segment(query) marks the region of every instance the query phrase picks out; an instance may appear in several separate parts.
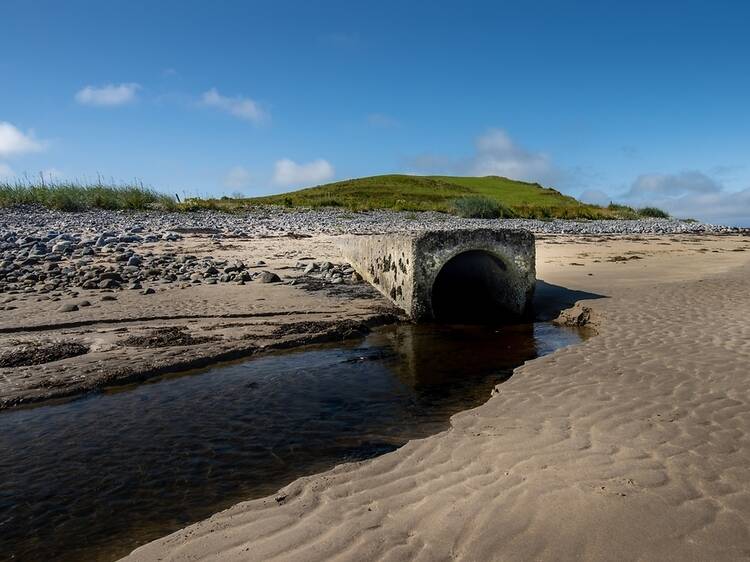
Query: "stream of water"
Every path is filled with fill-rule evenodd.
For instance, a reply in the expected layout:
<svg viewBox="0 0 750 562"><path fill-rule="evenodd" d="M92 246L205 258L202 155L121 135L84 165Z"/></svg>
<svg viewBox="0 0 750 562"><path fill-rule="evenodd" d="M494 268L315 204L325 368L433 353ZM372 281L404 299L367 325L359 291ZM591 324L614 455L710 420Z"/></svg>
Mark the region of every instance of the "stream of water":
<svg viewBox="0 0 750 562"><path fill-rule="evenodd" d="M431 435L447 427L450 415L486 402L494 385L510 377L515 366L580 340L579 332L542 322L498 327L426 325L395 325L376 330L363 341L271 354L194 373L159 378L138 386L121 388L62 403L0 413L0 556L15 560L114 560L139 546L240 501L270 494L299 476L319 472L342 462L364 459L392 451L410 439Z"/></svg>

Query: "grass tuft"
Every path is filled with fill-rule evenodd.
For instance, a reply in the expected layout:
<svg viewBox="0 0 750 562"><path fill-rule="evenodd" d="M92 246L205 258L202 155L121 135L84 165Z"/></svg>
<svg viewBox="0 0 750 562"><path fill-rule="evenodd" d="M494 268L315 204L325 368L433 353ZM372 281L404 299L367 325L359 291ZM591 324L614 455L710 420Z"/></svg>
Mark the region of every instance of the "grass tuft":
<svg viewBox="0 0 750 562"><path fill-rule="evenodd" d="M643 217L656 218L669 218L670 216L667 212L655 207L645 207L638 210L638 214Z"/></svg>
<svg viewBox="0 0 750 562"><path fill-rule="evenodd" d="M151 209L169 211L177 209L177 203L172 197L161 194L140 184L128 184L106 185L99 182L92 184L80 184L73 182L34 183L18 181L14 183L0 182L0 208L19 205L38 205L61 211L79 211L89 209L126 210L144 210Z"/></svg>
<svg viewBox="0 0 750 562"><path fill-rule="evenodd" d="M467 196L454 200L452 207L453 213L459 216L467 218L480 218L484 219L503 218L511 218L516 215L510 208L494 199L483 196Z"/></svg>

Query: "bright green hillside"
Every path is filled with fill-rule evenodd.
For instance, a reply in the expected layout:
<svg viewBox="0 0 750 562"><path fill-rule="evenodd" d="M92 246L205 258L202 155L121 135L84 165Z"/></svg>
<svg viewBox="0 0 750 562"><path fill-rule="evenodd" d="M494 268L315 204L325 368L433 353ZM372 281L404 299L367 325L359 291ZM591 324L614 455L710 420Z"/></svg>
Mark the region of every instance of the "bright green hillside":
<svg viewBox="0 0 750 562"><path fill-rule="evenodd" d="M342 181L283 194L250 199L251 203L276 204L292 207L302 206L307 207L335 206L357 210L386 209L419 211L430 210L455 213L471 216L476 215L475 209L490 209L489 213L498 216L586 218L602 218L607 217L632 218L638 214L631 209L622 207L604 208L582 203L553 189L543 187L538 184L518 181L496 176L475 177L383 175Z"/></svg>

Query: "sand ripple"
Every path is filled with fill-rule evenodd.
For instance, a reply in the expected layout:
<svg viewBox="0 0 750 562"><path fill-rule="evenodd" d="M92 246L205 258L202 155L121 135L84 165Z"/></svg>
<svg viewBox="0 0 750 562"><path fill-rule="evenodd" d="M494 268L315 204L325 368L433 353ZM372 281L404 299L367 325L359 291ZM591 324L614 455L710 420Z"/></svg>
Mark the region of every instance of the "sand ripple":
<svg viewBox="0 0 750 562"><path fill-rule="evenodd" d="M526 364L481 407L454 416L450 430L426 439L414 441L395 452L367 462L340 466L329 472L295 481L273 497L243 503L135 551L130 560L494 560L738 560L750 556L750 275L748 266L718 278L623 290L617 297L588 303L597 312L599 335L582 344Z"/></svg>

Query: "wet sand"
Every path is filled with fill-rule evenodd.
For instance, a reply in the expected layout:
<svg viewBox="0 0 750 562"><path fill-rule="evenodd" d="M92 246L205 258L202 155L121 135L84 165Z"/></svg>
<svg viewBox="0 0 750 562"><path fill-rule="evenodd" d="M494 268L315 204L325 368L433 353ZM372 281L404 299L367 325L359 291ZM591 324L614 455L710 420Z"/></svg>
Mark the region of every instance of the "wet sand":
<svg viewBox="0 0 750 562"><path fill-rule="evenodd" d="M586 299L597 335L580 344L525 364L480 407L452 416L450 429L373 460L339 466L329 472L297 480L274 495L241 504L134 551L128 560L637 560L740 560L750 556L750 309L750 237L666 236L642 238L592 238L544 237L539 241L537 274L547 292L566 287L572 300Z"/></svg>
<svg viewBox="0 0 750 562"><path fill-rule="evenodd" d="M372 327L393 322L399 312L366 283L316 286L288 284L304 275L298 261L327 260L337 263L343 262L332 237L322 236L300 240L287 237L236 239L217 248L206 235L192 234L178 244L157 242L146 248L156 254L169 251L182 255L211 256L254 264L262 260L266 264L251 270L268 270L278 274L283 282L271 283L249 282L245 285L176 283L159 287L153 295L130 290L107 291L79 289L78 296L54 300L38 295L19 295L10 303L15 308L3 311L0 320L0 350L49 349L50 353L40 353L39 360L23 366L0 366L0 409L77 395L102 388L142 381L161 374L208 366L218 362L249 356L268 350L360 337ZM86 352L52 362L46 362L60 346L84 346ZM90 303L74 312L60 312L61 304L79 304L84 301ZM158 335L166 330L173 336L159 341Z"/></svg>

